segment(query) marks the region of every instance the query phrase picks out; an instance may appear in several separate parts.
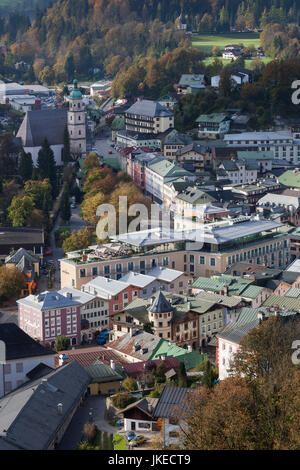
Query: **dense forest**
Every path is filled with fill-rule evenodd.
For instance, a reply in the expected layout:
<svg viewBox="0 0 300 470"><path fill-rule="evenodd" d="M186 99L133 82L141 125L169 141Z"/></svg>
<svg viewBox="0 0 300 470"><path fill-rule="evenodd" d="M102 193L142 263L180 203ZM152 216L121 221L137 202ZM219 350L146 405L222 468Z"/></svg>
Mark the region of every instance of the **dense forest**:
<svg viewBox="0 0 300 470"><path fill-rule="evenodd" d="M35 78L42 82L51 83L70 80L75 74L80 78L92 77L95 69L99 70L99 76L106 74L113 76L119 71L126 69L142 58L158 58L179 47L191 47L190 37L176 28L176 21L180 13L190 31L221 33L231 31L244 31L276 26L276 41L270 41L273 31L265 35L268 52L275 57L289 46L292 40L294 49L288 53L286 57L292 57L298 54L300 36L299 32L300 12L299 2L295 0L243 0L145 0L61 0L50 3L48 9L44 8L47 0L40 2L32 19L20 10L0 19L0 41L9 47L5 57L0 57L0 76L5 74L15 79L20 79L15 71L14 63L24 60L31 68L22 74L22 80L31 80ZM32 7L36 2L31 0Z"/></svg>

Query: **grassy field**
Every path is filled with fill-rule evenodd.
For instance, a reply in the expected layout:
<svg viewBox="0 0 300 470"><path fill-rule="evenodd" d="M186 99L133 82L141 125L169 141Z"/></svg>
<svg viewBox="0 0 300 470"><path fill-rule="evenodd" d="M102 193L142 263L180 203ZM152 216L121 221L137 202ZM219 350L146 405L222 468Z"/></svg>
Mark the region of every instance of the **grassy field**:
<svg viewBox="0 0 300 470"><path fill-rule="evenodd" d="M117 434L114 437L115 443L115 447L114 445L115 450L127 450L127 446L126 441L124 437Z"/></svg>
<svg viewBox="0 0 300 470"><path fill-rule="evenodd" d="M215 57L208 57L203 61L206 66L209 65L214 61ZM272 59L268 57L260 57L261 61L266 64L272 61ZM251 64L253 59L246 59L245 62L245 66L247 69L251 68ZM223 63L223 65L227 65L231 63L231 61L229 60L223 59L220 57L217 58L220 59L221 59Z"/></svg>
<svg viewBox="0 0 300 470"><path fill-rule="evenodd" d="M218 35L214 34L200 35L196 35L192 36L192 45L197 48L209 54L212 52L212 48L217 45L220 49L224 49L225 46L231 44L242 44L246 47L252 45L256 48L260 46L260 37L259 33L229 33L227 34L220 34Z"/></svg>

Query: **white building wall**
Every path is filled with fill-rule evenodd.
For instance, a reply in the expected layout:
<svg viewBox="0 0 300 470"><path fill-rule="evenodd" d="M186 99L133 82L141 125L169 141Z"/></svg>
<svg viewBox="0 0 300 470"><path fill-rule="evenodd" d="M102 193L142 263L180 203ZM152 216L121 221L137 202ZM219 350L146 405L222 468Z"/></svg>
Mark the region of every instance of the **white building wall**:
<svg viewBox="0 0 300 470"><path fill-rule="evenodd" d="M11 390L13 390L20 386L22 381L23 383L29 380L25 375L29 372L41 362L55 369L54 360L55 354L51 355L47 355L37 356L29 358L22 358L14 360L10 360L6 362L6 365L10 365L11 373L4 373L4 369L3 364L0 364L0 397L9 392L4 393L4 388L5 382L11 383ZM16 363L23 364L23 368L22 372L17 372L16 367Z"/></svg>
<svg viewBox="0 0 300 470"><path fill-rule="evenodd" d="M222 380L229 377L229 372L230 365L233 359L235 354L239 348L239 345L221 338L219 338L219 379Z"/></svg>

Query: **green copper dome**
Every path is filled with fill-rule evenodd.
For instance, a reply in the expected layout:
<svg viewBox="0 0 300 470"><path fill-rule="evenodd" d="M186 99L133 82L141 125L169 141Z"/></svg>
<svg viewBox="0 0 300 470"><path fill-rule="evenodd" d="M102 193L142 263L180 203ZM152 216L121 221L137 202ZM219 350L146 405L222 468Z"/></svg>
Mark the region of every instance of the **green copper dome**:
<svg viewBox="0 0 300 470"><path fill-rule="evenodd" d="M74 86L72 92L70 94L70 99L78 100L82 99L82 94L80 90L78 88L78 81L75 79L74 78L73 84Z"/></svg>

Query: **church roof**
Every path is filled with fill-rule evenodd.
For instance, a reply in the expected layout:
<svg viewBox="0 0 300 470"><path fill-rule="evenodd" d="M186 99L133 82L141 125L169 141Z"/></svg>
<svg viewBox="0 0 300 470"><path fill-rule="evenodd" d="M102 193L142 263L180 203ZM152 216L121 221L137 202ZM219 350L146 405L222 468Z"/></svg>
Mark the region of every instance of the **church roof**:
<svg viewBox="0 0 300 470"><path fill-rule="evenodd" d="M78 88L78 81L75 79L74 78L73 84L74 86L72 92L70 94L70 99L77 100L81 100L82 98L82 94L80 90Z"/></svg>
<svg viewBox="0 0 300 470"><path fill-rule="evenodd" d="M17 137L21 138L23 147L32 147L41 146L46 137L50 145L62 145L63 143L64 131L67 124L67 109L41 110L28 111L25 116L17 134Z"/></svg>

